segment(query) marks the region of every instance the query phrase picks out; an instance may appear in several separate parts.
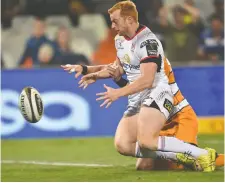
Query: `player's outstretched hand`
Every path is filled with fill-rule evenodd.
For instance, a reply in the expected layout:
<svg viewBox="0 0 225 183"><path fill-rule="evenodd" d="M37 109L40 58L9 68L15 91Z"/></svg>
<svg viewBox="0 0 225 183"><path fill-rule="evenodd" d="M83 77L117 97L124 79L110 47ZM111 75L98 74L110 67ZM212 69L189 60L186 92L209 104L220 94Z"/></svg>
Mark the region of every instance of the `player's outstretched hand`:
<svg viewBox="0 0 225 183"><path fill-rule="evenodd" d="M98 96L101 96L95 100L98 100L96 101L104 100L104 102L99 106L101 107L106 106L107 109L110 105L111 105L113 101L117 100L119 97L118 90L107 86L104 83L104 87L106 90L106 92L100 93L95 94Z"/></svg>
<svg viewBox="0 0 225 183"><path fill-rule="evenodd" d="M97 78L97 73L92 73L88 74L82 77L78 84L79 84L80 89L82 86L84 90L85 89L86 89L88 85L92 84L92 83L96 82Z"/></svg>
<svg viewBox="0 0 225 183"><path fill-rule="evenodd" d="M75 77L76 78L77 78L82 74L83 68L81 65L74 65L69 64L65 65L61 65L61 67L65 70L63 71L68 71L66 72L71 73L76 72Z"/></svg>
<svg viewBox="0 0 225 183"><path fill-rule="evenodd" d="M116 81L117 81L121 78L122 74L120 72L119 66L114 64L110 64L107 66L107 70L112 78Z"/></svg>

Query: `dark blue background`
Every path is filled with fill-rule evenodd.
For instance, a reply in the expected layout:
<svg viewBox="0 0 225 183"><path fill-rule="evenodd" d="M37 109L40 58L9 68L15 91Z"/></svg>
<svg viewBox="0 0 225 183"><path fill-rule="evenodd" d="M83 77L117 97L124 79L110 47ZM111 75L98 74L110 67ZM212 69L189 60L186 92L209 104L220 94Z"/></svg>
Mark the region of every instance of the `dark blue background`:
<svg viewBox="0 0 225 183"><path fill-rule="evenodd" d="M103 84L106 84L113 87L118 87L109 79L100 81L90 86L85 90L78 88L78 80L74 79L74 75L70 75L59 69L36 69L32 70L2 70L2 89L9 89L14 90L20 93L25 86L34 86L40 93L48 91L69 91L77 94L85 98L91 106L91 128L87 131L82 131L70 130L62 132L52 132L40 130L27 123L25 127L19 132L9 136L3 136L3 138L30 138L53 137L89 136L113 136L115 132L118 123L123 114L123 113L126 108L127 100L125 97L118 100L108 109L101 108L99 107L100 103L96 101L96 93L104 91ZM177 83L183 94L196 111L197 115L202 116L224 116L224 67L219 66L217 67L205 67L183 68L175 68L174 70ZM62 105L55 105L45 109L45 114L58 118L67 114L70 112L68 108Z"/></svg>

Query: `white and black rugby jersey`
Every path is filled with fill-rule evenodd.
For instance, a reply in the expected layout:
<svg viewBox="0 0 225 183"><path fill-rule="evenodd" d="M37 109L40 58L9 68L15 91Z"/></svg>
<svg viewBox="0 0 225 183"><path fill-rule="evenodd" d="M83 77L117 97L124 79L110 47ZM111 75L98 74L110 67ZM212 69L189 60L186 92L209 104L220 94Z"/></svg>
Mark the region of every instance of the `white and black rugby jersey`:
<svg viewBox="0 0 225 183"><path fill-rule="evenodd" d="M153 88L160 84L168 84L168 79L165 73L164 68L164 51L161 43L157 38L153 32L148 28L146 26L140 25L135 34L133 38L129 38L122 36L117 35L115 38L115 45L117 52L117 56L121 63L129 81L131 83L138 79L139 78L141 74L140 69L140 64L149 62L153 62L157 64L158 67L156 75L152 86Z"/></svg>

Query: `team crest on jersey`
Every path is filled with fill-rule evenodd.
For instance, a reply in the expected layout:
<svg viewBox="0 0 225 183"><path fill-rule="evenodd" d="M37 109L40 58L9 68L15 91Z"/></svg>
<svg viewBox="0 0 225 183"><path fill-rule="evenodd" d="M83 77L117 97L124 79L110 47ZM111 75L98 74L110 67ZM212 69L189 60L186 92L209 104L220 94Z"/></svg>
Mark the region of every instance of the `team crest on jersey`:
<svg viewBox="0 0 225 183"><path fill-rule="evenodd" d="M130 64L130 58L128 54L125 54L121 61L125 63Z"/></svg>

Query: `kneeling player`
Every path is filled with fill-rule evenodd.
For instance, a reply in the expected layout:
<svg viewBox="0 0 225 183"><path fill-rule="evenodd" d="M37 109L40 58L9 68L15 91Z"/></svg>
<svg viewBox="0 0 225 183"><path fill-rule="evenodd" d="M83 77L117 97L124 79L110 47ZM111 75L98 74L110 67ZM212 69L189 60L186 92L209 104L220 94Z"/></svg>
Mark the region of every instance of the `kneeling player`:
<svg viewBox="0 0 225 183"><path fill-rule="evenodd" d="M187 101L183 96L178 87L175 81L175 77L169 62L166 58L164 61L166 74L167 76L174 95L174 106L175 104L174 111L170 118L166 123L160 133L160 135L165 136L174 136L179 139L192 144L197 145L198 122L197 117L193 109ZM68 71L77 72L75 77L78 77L81 73L85 74L83 68L84 68L88 74L82 78L80 82L80 86L86 88L89 84L93 83L98 79L106 78L108 76L112 77L120 87L122 87L129 83L122 78L123 68L115 64L110 65L94 66L87 66L89 67L77 65L71 66L72 65L67 66L63 66L64 69ZM183 169L184 167L168 160L155 160L150 158L146 158L142 159L137 159L136 168L138 170L161 170ZM224 166L224 154L218 154L216 161L216 166L219 167ZM186 168L196 169L195 164L192 166Z"/></svg>

